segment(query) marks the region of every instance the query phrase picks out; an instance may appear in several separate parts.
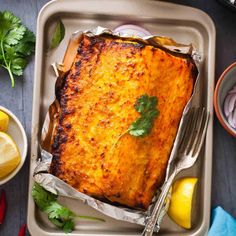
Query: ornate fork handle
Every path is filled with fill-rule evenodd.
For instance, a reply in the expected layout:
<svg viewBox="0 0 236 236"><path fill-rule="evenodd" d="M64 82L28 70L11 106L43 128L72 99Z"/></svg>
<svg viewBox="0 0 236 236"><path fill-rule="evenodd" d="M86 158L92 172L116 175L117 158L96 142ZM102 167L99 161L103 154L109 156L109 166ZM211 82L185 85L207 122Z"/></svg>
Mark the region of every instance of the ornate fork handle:
<svg viewBox="0 0 236 236"><path fill-rule="evenodd" d="M155 205L151 215L148 221L142 234L142 236L152 236L153 234L153 233L155 226L158 232L160 228L160 227L157 222L157 220L158 219L160 215L167 196L170 188L173 182L175 177L177 174L178 172L176 167L173 172L168 179L164 184L162 188L162 191ZM156 224L156 222L157 223L157 227Z"/></svg>
<svg viewBox="0 0 236 236"><path fill-rule="evenodd" d="M175 177L179 172L185 169L189 168L194 165L199 155L205 136L207 130L207 126L209 118L209 112L206 111L205 108L192 108L189 112L188 122L187 122L185 127L183 131L182 139L180 142L178 149L178 159L176 159L174 170L162 187L162 191L155 205L151 215L141 236L152 236L155 227L158 232L160 228L161 216L160 218L165 201L167 195ZM157 221L157 227L155 226Z"/></svg>

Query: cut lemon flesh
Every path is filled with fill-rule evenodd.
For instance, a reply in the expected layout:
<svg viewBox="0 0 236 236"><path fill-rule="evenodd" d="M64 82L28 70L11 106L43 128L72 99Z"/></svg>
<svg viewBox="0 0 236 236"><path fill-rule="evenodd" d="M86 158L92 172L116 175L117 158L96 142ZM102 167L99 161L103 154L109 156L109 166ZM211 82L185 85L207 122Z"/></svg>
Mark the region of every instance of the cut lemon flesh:
<svg viewBox="0 0 236 236"><path fill-rule="evenodd" d="M8 128L9 120L9 116L7 114L0 110L0 131L6 132Z"/></svg>
<svg viewBox="0 0 236 236"><path fill-rule="evenodd" d="M9 174L17 167L20 162L21 159L19 151L17 146L13 140L9 135L5 133L0 131L0 179L3 178Z"/></svg>
<svg viewBox="0 0 236 236"><path fill-rule="evenodd" d="M175 222L180 226L184 228L189 229L191 228L191 221L192 203L193 195L196 184L198 180L197 178L182 178L174 182L174 183L172 187L172 191L170 205L168 210L168 214L174 222Z"/></svg>

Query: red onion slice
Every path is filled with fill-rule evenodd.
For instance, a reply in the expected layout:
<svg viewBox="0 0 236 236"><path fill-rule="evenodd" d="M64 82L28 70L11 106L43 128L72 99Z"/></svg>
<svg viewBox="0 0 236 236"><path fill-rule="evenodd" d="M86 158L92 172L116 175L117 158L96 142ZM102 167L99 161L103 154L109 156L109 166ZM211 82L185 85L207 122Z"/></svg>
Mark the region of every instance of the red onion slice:
<svg viewBox="0 0 236 236"><path fill-rule="evenodd" d="M236 93L236 87L234 88L228 92L228 94L232 94Z"/></svg>
<svg viewBox="0 0 236 236"><path fill-rule="evenodd" d="M116 33L120 33L121 36L139 37L151 36L152 34L150 32L143 28L139 26L130 24L126 24L124 25L118 26L118 27L114 29L115 34Z"/></svg>
<svg viewBox="0 0 236 236"><path fill-rule="evenodd" d="M235 107L236 98L236 94L233 94L231 98L230 97L229 106L229 111L230 113L233 112L233 111Z"/></svg>
<svg viewBox="0 0 236 236"><path fill-rule="evenodd" d="M236 128L236 109L234 109L233 116L234 127L235 126L234 128Z"/></svg>
<svg viewBox="0 0 236 236"><path fill-rule="evenodd" d="M230 112L229 111L229 102L232 96L233 95L229 95L229 93L226 97L224 104L224 112L226 116L227 117L228 117Z"/></svg>
<svg viewBox="0 0 236 236"><path fill-rule="evenodd" d="M236 128L235 123L233 119L233 113L231 112L228 118L228 121L231 127Z"/></svg>
<svg viewBox="0 0 236 236"><path fill-rule="evenodd" d="M236 85L234 85L231 90L227 93L224 103L224 113L230 126L235 129L236 129Z"/></svg>

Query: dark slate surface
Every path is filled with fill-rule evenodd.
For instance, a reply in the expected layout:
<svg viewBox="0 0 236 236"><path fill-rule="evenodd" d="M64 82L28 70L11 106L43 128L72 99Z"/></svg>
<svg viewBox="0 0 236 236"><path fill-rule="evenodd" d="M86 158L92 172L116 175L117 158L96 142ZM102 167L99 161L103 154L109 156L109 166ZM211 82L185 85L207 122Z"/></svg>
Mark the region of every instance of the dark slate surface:
<svg viewBox="0 0 236 236"><path fill-rule="evenodd" d="M236 139L227 134L215 118L214 127L213 179L212 196L212 206L221 205L236 218L236 205L235 201L236 197ZM216 57L216 81L227 66L236 60L236 12L232 12L223 6L218 2L214 0L200 0L196 1L180 0L173 0L172 2L183 4L199 8L209 14L215 23L217 34ZM24 76L16 79L16 84L15 89L11 89L10 85L10 81L6 72L0 69L0 105L7 107L17 115L26 129L29 141L30 140L31 124L32 97L34 62L34 57L25 71ZM8 206L6 218L4 224L0 226L0 236L13 236L17 235L21 224L26 223L27 205L28 184L29 154L25 165L15 178L6 184L0 187L0 189L5 189L7 194ZM22 20L31 30L36 31L36 18L40 9L48 0L14 0L8 1L4 0L0 0L0 11L5 10L9 10L21 18Z"/></svg>

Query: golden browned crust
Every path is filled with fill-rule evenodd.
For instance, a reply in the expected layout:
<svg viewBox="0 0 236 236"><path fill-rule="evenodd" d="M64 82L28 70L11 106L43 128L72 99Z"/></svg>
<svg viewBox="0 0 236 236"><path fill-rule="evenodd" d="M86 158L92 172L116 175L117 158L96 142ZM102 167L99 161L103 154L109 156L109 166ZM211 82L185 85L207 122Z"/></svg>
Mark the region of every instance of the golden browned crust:
<svg viewBox="0 0 236 236"><path fill-rule="evenodd" d="M79 46L77 54L71 69L57 93L61 109L52 147L53 160L50 169L51 173L60 178L81 192L101 199L105 199L131 207L146 209L150 203L157 189L163 181L169 156L182 114L184 108L191 96L196 75L196 68L191 59L173 55L161 49L138 42L106 36L98 36L90 37L84 36ZM111 147L119 135L124 132L139 115L134 108L135 100L143 94L147 94L151 96L157 96L159 115L150 134L144 138L134 137L128 134L122 138L111 153Z"/></svg>

